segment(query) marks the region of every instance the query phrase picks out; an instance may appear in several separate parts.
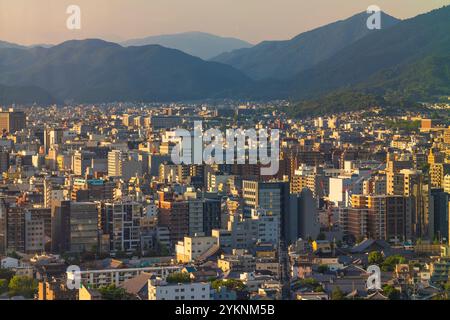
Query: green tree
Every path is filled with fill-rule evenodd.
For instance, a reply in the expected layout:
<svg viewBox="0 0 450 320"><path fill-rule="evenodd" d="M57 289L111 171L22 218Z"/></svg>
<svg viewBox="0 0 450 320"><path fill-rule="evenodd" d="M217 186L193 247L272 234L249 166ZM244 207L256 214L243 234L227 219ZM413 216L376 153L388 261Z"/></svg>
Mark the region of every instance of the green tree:
<svg viewBox="0 0 450 320"><path fill-rule="evenodd" d="M345 299L345 295L344 294L340 288L341 287L337 286L333 289L331 297L332 300L343 300Z"/></svg>
<svg viewBox="0 0 450 320"><path fill-rule="evenodd" d="M216 290L217 290L221 287L225 287L229 290L238 291L244 291L246 288L245 284L242 281L233 279L223 280L221 280L217 279L219 280L215 280L211 283L211 287Z"/></svg>
<svg viewBox="0 0 450 320"><path fill-rule="evenodd" d="M9 295L12 296L23 296L27 298L33 298L34 296L37 292L38 286L38 282L35 280L29 277L23 276L14 276L10 281L8 286L9 290Z"/></svg>
<svg viewBox="0 0 450 320"><path fill-rule="evenodd" d="M126 291L125 289L116 287L115 285L110 285L108 286L102 287L98 290L101 294L102 295L102 299L107 300L129 300L131 297Z"/></svg>
<svg viewBox="0 0 450 320"><path fill-rule="evenodd" d="M444 291L444 293L442 295L445 300L449 300L450 298L450 281L446 283L445 283L443 287Z"/></svg>
<svg viewBox="0 0 450 320"><path fill-rule="evenodd" d="M400 300L400 291L393 287L394 286L389 285L385 285L383 288L383 291L386 296L391 300Z"/></svg>
<svg viewBox="0 0 450 320"><path fill-rule="evenodd" d="M394 271L395 266L398 264L402 264L406 263L406 259L402 256L398 255L394 255L386 258L381 267L381 270L387 272Z"/></svg>
<svg viewBox="0 0 450 320"><path fill-rule="evenodd" d="M371 251L368 256L368 260L369 264L381 265L383 263L384 259L383 255L380 252L376 251Z"/></svg>
<svg viewBox="0 0 450 320"><path fill-rule="evenodd" d="M318 270L318 272L322 274L326 273L329 269L327 265L319 265Z"/></svg>
<svg viewBox="0 0 450 320"><path fill-rule="evenodd" d="M316 292L321 293L319 292L324 292L324 289L322 285L319 285L315 287L313 291Z"/></svg>
<svg viewBox="0 0 450 320"><path fill-rule="evenodd" d="M0 279L0 294L2 294L8 291L8 281L5 279Z"/></svg>
<svg viewBox="0 0 450 320"><path fill-rule="evenodd" d="M190 273L176 272L168 275L166 279L168 283L187 283L191 282Z"/></svg>
<svg viewBox="0 0 450 320"><path fill-rule="evenodd" d="M448 292L450 292L450 282L447 282L444 286L444 290Z"/></svg>
<svg viewBox="0 0 450 320"><path fill-rule="evenodd" d="M8 281L6 282L9 282L15 274L16 273L8 269L2 268L0 268L0 279L4 279Z"/></svg>

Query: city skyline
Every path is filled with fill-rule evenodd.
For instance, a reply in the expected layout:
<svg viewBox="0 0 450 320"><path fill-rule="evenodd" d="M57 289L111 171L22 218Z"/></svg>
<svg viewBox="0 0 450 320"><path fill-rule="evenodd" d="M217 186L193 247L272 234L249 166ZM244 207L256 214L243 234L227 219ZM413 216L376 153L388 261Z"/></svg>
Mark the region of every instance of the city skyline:
<svg viewBox="0 0 450 320"><path fill-rule="evenodd" d="M169 3L159 0L154 0L149 3L138 0L124 1L118 0L108 1L104 0L92 1L80 0L76 2L64 0L63 1L47 0L36 2L28 0L20 0L12 2L0 0L0 40L24 45L43 44L56 44L73 39L99 38L118 42L141 37L197 31L210 33L226 37L235 37L255 44L265 40L282 40L289 39L301 33L351 16L364 11L371 5L377 5L385 12L397 18L406 19L432 10L450 4L448 0L417 1L403 0L394 2L381 0L376 3L370 0L356 2L347 0L338 4L334 1L324 0L308 3L304 1L284 0L275 4L271 0L262 4L255 0L250 0L238 5L221 0L211 3L205 0L196 0L188 3L178 0ZM81 8L82 22L81 30L67 30L66 23L68 16L66 10L69 5L77 5Z"/></svg>

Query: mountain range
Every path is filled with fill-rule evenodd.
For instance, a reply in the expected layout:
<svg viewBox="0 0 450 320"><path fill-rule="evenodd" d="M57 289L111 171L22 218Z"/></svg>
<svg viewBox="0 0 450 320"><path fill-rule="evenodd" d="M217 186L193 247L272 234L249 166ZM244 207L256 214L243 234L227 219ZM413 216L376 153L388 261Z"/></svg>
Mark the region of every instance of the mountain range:
<svg viewBox="0 0 450 320"><path fill-rule="evenodd" d="M81 41L69 41L51 48L13 49L0 49L0 83L15 86L36 86L48 92L59 101L104 102L119 101L151 101L197 99L224 95L229 91L246 85L249 81L248 77L230 66L213 62L207 62L174 49L170 49L157 45L125 48L117 44L98 40L85 40Z"/></svg>
<svg viewBox="0 0 450 320"><path fill-rule="evenodd" d="M403 21L390 28L380 30L365 37L348 46L332 57L311 68L300 73L289 81L291 97L298 99L309 98L338 89L346 89L357 90L382 94L394 90L399 94L412 93L415 89L418 79L422 86L429 86L430 83L443 80L444 84L436 94L449 94L450 85L448 81L448 72L445 68L449 64L450 50L450 6ZM415 98L429 98L432 92L423 92ZM418 73L417 66L421 66L422 73ZM437 66L432 66L438 62L443 65Z"/></svg>
<svg viewBox="0 0 450 320"><path fill-rule="evenodd" d="M251 47L253 45L240 39L226 37L222 37L207 33L199 32L188 32L176 34L155 36L138 39L129 40L121 43L120 44L126 47L131 46L139 46L157 44L169 48L176 49L197 57L207 60L212 58L220 54L238 49Z"/></svg>
<svg viewBox="0 0 450 320"><path fill-rule="evenodd" d="M289 40L283 41L265 41L253 47L237 50L219 55L211 60L231 65L257 80L273 78L276 79L287 79L331 57L344 48L372 33L376 33L376 30L369 30L366 25L368 15L364 12L353 16L345 20L336 22L301 34ZM398 23L399 20L384 13L381 13L382 28L386 29Z"/></svg>
<svg viewBox="0 0 450 320"><path fill-rule="evenodd" d="M17 44L4 41L0 41L0 49L9 48L19 48L24 49L27 47L23 46Z"/></svg>
<svg viewBox="0 0 450 320"><path fill-rule="evenodd" d="M51 100L85 102L138 101L173 101L212 98L269 99L287 98L296 101L302 101L327 97L314 105L314 110L320 109L323 103L325 109L333 109L333 101L341 101L336 106L343 109L353 96L365 106L364 95L368 96L367 103L378 103L382 100L392 104L402 100L427 100L450 95L450 5L413 18L401 21L383 13L383 29L369 31L366 26L367 14L360 14L345 20L307 32L285 42L266 42L249 49L241 49L207 61L178 50L156 45L133 46L125 47L114 43L96 40L69 41L50 48L36 47L32 48L12 47L0 48L0 102L11 101L26 103L34 99L39 102ZM241 55L246 52L254 52L255 67L251 72L234 63L226 64L224 58ZM15 93L22 89L25 102Z"/></svg>

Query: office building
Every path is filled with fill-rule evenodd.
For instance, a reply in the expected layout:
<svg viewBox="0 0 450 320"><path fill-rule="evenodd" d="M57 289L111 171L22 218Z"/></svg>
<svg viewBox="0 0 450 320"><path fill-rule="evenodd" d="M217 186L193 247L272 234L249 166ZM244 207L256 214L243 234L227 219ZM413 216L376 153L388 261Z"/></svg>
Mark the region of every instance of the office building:
<svg viewBox="0 0 450 320"><path fill-rule="evenodd" d="M13 109L9 109L9 111L5 111L1 109L0 110L0 129L1 131L5 131L9 133L14 133L21 130L26 127L26 117L24 112L20 111L14 111Z"/></svg>

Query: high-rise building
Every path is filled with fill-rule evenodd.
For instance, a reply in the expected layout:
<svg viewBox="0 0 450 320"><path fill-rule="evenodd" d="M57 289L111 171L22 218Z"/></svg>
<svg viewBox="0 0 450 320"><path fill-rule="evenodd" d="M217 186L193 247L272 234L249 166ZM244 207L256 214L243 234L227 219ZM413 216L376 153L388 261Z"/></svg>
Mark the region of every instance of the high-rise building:
<svg viewBox="0 0 450 320"><path fill-rule="evenodd" d="M50 208L53 201L61 201L65 199L64 192L64 179L62 179L58 177L50 177L52 178L45 179L44 182L44 205L46 208Z"/></svg>
<svg viewBox="0 0 450 320"><path fill-rule="evenodd" d="M339 223L340 229L343 233L344 237L352 237L356 241L364 239L367 235L368 213L368 209L364 208L342 207L338 207L339 217Z"/></svg>
<svg viewBox="0 0 450 320"><path fill-rule="evenodd" d="M396 196L378 195L376 196L369 196L367 205L368 211L368 237L374 239L382 239L390 241L405 241L411 239L412 234L411 225L411 198L403 196Z"/></svg>
<svg viewBox="0 0 450 320"><path fill-rule="evenodd" d="M163 192L160 192L159 211L159 222L160 226L168 227L170 233L170 237L172 244L176 243L183 240L185 236L189 234L189 202L182 199L176 198L170 194L168 198Z"/></svg>
<svg viewBox="0 0 450 320"><path fill-rule="evenodd" d="M189 206L189 235L192 236L203 233L204 228L203 227L203 201L200 199L193 198L195 199L190 199L188 200Z"/></svg>
<svg viewBox="0 0 450 320"><path fill-rule="evenodd" d="M58 145L62 143L63 139L64 132L63 129L59 128L46 128L44 132L44 141L45 153L47 153L51 147L55 146L53 145Z"/></svg>
<svg viewBox="0 0 450 320"><path fill-rule="evenodd" d="M448 145L450 145L450 127L449 127L445 129L444 132L444 143Z"/></svg>
<svg viewBox="0 0 450 320"><path fill-rule="evenodd" d="M133 177L137 175L142 175L142 163L138 159L138 154L130 154L124 153L119 150L113 150L108 153L108 176L113 177L118 177L128 180Z"/></svg>
<svg viewBox="0 0 450 320"><path fill-rule="evenodd" d="M438 240L449 239L449 194L442 189L431 189L430 202L430 212L432 212L432 216L430 218L430 237Z"/></svg>
<svg viewBox="0 0 450 320"><path fill-rule="evenodd" d="M282 216L281 232L287 244L292 244L300 238L305 239L316 239L320 231L319 219L316 202L310 189L305 188L300 193L294 194L290 194L289 199L288 206L285 213Z"/></svg>
<svg viewBox="0 0 450 320"><path fill-rule="evenodd" d="M205 199L201 202L203 202L203 224L202 222L203 228L203 233L208 236L211 235L212 229L216 229L221 227L221 201L217 199Z"/></svg>
<svg viewBox="0 0 450 320"><path fill-rule="evenodd" d="M317 167L301 167L301 170L296 170L294 175L291 178L291 193L300 193L304 188L308 188L313 192L313 196L317 199L322 197L326 194L328 194L327 190L328 188L326 179L322 172L321 173Z"/></svg>
<svg viewBox="0 0 450 320"><path fill-rule="evenodd" d="M166 129L177 128L183 123L183 118L178 116L152 116L150 120L151 126L154 132L162 129Z"/></svg>
<svg viewBox="0 0 450 320"><path fill-rule="evenodd" d="M132 126L134 123L134 118L133 116L128 114L124 114L122 120L123 125L127 127Z"/></svg>
<svg viewBox="0 0 450 320"><path fill-rule="evenodd" d="M4 111L0 108L0 129L1 131L5 130L5 131L10 133L14 133L21 130L26 127L26 117L24 112L20 111L14 111L13 109L9 109L9 111Z"/></svg>
<svg viewBox="0 0 450 320"><path fill-rule="evenodd" d="M28 253L39 253L46 252L46 244L50 241L51 237L51 212L50 208L28 208L25 212L25 251Z"/></svg>
<svg viewBox="0 0 450 320"><path fill-rule="evenodd" d="M9 167L9 160L10 160L9 156L9 152L5 151L0 151L0 175L8 171Z"/></svg>
<svg viewBox="0 0 450 320"><path fill-rule="evenodd" d="M80 179L74 179L71 195L71 200L79 202L88 201L92 201L111 200L114 198L114 194L115 182L102 179L86 179L82 178Z"/></svg>
<svg viewBox="0 0 450 320"><path fill-rule="evenodd" d="M444 176L444 182L443 186L444 192L449 193L450 195L450 174Z"/></svg>
<svg viewBox="0 0 450 320"><path fill-rule="evenodd" d="M51 247L53 252L57 253L70 252L81 252L92 251L98 244L98 211L95 203L87 202L54 201L52 205L52 243Z"/></svg>
<svg viewBox="0 0 450 320"><path fill-rule="evenodd" d="M391 153L387 155L386 171L387 179L387 194L403 194L403 185L402 176L398 174L404 169L409 169L413 168L413 161L405 156L401 156L397 154Z"/></svg>
<svg viewBox="0 0 450 320"><path fill-rule="evenodd" d="M221 247L223 247L224 243L228 243L227 247L238 249L253 249L258 242L266 243L270 243L275 246L278 245L281 236L280 231L280 216L274 216L261 209L258 210L252 210L251 217L245 217L241 215L234 215L230 217L226 231L215 229L213 234L218 235Z"/></svg>
<svg viewBox="0 0 450 320"><path fill-rule="evenodd" d="M133 252L140 249L140 222L143 214L142 211L142 205L135 202L118 202L116 203L105 203L101 205L100 220L100 227L103 233L109 235L110 243L110 252L116 252L120 251L125 252Z"/></svg>
<svg viewBox="0 0 450 320"><path fill-rule="evenodd" d="M96 204L91 202L72 202L70 209L70 236L71 252L80 252L91 251L98 246L98 213Z"/></svg>
<svg viewBox="0 0 450 320"><path fill-rule="evenodd" d="M120 177L122 173L121 172L121 158L122 154L120 150L112 150L112 151L108 153L108 176L113 177Z"/></svg>
<svg viewBox="0 0 450 320"><path fill-rule="evenodd" d="M256 210L261 209L266 211L268 215L278 216L280 217L284 211L289 192L289 184L286 182L266 182L247 180L243 180L243 202L244 200L243 215L250 218L252 210Z"/></svg>
<svg viewBox="0 0 450 320"><path fill-rule="evenodd" d="M450 174L450 164L442 163L435 163L430 165L430 171L429 169L430 175L431 187L434 188L443 188L445 183L445 176Z"/></svg>
<svg viewBox="0 0 450 320"><path fill-rule="evenodd" d="M379 239L390 241L405 241L411 239L412 235L412 197L397 195L352 195L352 207L341 211L340 222L342 228L345 235L351 235L358 239L364 238Z"/></svg>
<svg viewBox="0 0 450 320"><path fill-rule="evenodd" d="M0 199L0 254L5 254L6 252L6 237L7 229L6 231L7 215L7 205L5 200L1 198Z"/></svg>
<svg viewBox="0 0 450 320"><path fill-rule="evenodd" d="M412 218L413 236L416 238L427 238L430 236L429 231L429 218L431 213L429 205L430 197L430 189L428 185L424 184L424 174L420 171L404 169L400 171L400 175L403 179L403 195L406 196L412 197Z"/></svg>
<svg viewBox="0 0 450 320"><path fill-rule="evenodd" d="M73 170L74 174L80 176L84 176L86 173L87 168L91 166L92 162L92 160L96 158L97 156L95 152L88 151L82 150L84 151L77 151L74 153L72 162Z"/></svg>
<svg viewBox="0 0 450 320"><path fill-rule="evenodd" d="M6 247L7 251L26 252L25 229L25 212L23 207L18 206L15 204L11 204L6 206Z"/></svg>

